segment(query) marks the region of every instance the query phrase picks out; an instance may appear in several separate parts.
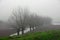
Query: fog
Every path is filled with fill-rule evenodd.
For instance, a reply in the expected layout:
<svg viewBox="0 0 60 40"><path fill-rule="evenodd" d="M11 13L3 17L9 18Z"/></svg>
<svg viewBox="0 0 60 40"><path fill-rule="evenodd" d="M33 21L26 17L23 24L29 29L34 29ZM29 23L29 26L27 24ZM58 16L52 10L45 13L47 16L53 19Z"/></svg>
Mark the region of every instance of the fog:
<svg viewBox="0 0 60 40"><path fill-rule="evenodd" d="M12 13L11 10L12 12L13 8L15 8L19 6L29 8L32 12L36 12L40 15L44 16L48 16L52 18L53 19L53 23L55 23L56 21L56 23L60 22L60 0L0 0L0 20L7 21L9 17Z"/></svg>

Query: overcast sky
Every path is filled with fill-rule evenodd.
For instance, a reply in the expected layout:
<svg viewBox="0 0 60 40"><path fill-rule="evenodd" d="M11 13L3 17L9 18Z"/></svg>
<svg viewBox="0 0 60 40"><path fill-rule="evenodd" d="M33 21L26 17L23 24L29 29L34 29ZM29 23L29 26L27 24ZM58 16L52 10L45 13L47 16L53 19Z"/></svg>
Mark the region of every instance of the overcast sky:
<svg viewBox="0 0 60 40"><path fill-rule="evenodd" d="M0 20L6 21L10 15L13 8L15 8L19 6L24 7L30 8L32 11L36 12L40 15L46 16L50 16L53 20L55 22L60 22L60 0L0 0Z"/></svg>

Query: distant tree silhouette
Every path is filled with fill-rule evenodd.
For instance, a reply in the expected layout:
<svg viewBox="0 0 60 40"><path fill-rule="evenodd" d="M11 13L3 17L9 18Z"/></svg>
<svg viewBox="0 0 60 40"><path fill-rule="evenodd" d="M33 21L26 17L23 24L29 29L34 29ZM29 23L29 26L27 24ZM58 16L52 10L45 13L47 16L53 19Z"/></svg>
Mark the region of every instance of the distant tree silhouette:
<svg viewBox="0 0 60 40"><path fill-rule="evenodd" d="M17 8L19 9L14 10L12 15L11 18L12 19L9 19L12 27L16 29L17 29L17 35L19 35L19 32L22 31L22 36L24 33L24 31L27 25L28 25L27 20L29 16L28 17L29 13L27 10L28 9Z"/></svg>
<svg viewBox="0 0 60 40"><path fill-rule="evenodd" d="M16 8L18 9L14 9L12 12L11 19L9 19L10 23L10 25L11 25L13 29L14 27L17 31L17 35L19 35L19 32L22 31L22 36L24 33L25 28L30 28L30 32L31 32L33 28L33 32L34 30L38 25L38 28L43 25L46 24L46 25L51 24L51 20L52 21L50 17L42 17L29 11L27 8Z"/></svg>

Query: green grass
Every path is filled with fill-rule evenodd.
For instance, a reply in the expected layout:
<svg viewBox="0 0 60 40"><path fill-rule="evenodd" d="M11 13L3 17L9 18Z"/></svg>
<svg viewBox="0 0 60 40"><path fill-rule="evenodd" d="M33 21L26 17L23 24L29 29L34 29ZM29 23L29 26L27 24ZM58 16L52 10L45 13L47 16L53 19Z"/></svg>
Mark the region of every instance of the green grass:
<svg viewBox="0 0 60 40"><path fill-rule="evenodd" d="M41 32L28 33L22 36L23 35L18 36L8 37L0 37L0 40L60 40L60 30L53 30L53 31Z"/></svg>

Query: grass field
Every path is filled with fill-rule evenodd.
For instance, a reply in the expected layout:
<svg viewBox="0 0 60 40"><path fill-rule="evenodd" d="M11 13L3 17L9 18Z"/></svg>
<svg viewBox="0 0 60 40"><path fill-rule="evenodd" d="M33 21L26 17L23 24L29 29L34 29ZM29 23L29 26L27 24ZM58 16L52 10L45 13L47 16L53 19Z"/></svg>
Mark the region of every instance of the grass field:
<svg viewBox="0 0 60 40"><path fill-rule="evenodd" d="M52 31L40 32L28 33L23 35L17 36L15 36L9 37L10 36L6 37L0 37L0 40L60 40L60 30L52 30Z"/></svg>

